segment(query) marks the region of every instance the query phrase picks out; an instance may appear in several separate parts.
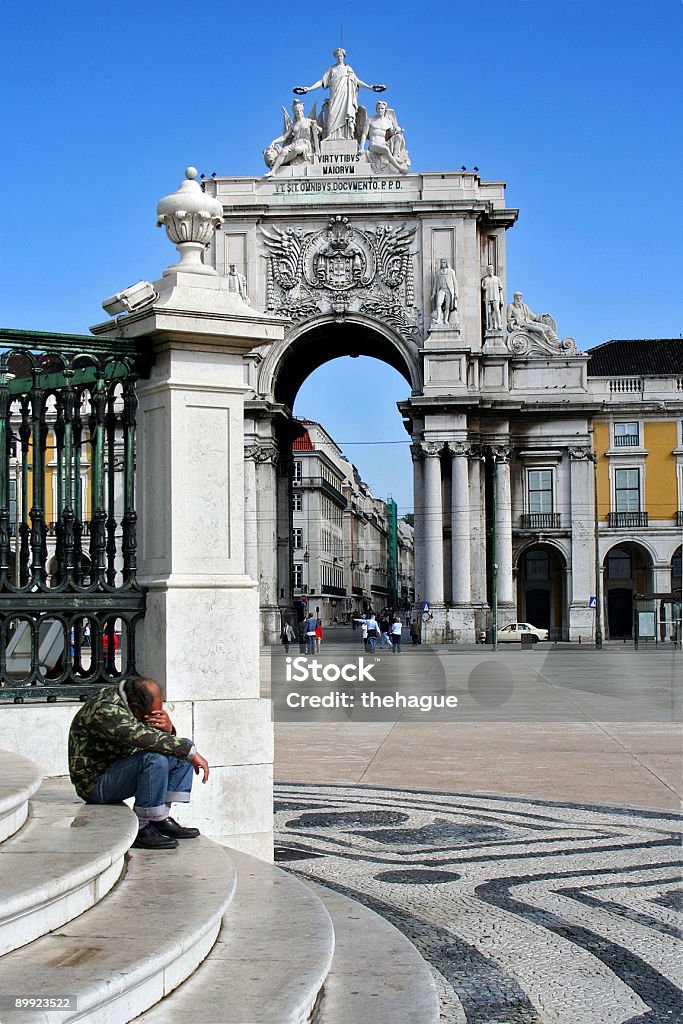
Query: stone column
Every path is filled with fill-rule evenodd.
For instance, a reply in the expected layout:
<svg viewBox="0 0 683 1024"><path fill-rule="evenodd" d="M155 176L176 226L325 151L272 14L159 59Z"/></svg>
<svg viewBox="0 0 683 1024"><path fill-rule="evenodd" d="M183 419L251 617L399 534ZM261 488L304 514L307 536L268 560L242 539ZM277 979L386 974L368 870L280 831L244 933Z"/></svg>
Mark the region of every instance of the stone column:
<svg viewBox="0 0 683 1024"><path fill-rule="evenodd" d="M425 551L424 492L424 468L423 453L419 444L413 444L410 448L413 464L414 498L414 555L415 597L417 602L424 598L425 589L424 578Z"/></svg>
<svg viewBox="0 0 683 1024"><path fill-rule="evenodd" d="M426 442L421 445L425 458L424 463L424 578L425 588L424 599L431 604L442 604L444 599L443 574L443 520L440 453L441 445L433 442Z"/></svg>
<svg viewBox="0 0 683 1024"><path fill-rule="evenodd" d="M258 538L260 599L262 636L265 643L274 643L278 641L280 630L280 614L278 606L277 527L277 472L278 450L275 444L266 442L259 445L256 457L256 478L258 509Z"/></svg>
<svg viewBox="0 0 683 1024"><path fill-rule="evenodd" d="M452 600L454 604L467 604L471 601L470 528L469 465L470 446L465 443L449 443L452 460L451 532L452 536Z"/></svg>
<svg viewBox="0 0 683 1024"><path fill-rule="evenodd" d="M569 608L569 639L573 640L591 635L595 629L595 608L590 606L590 598L596 593L595 559L594 508L593 487L594 471L591 459L591 449L587 446L578 446L568 449L570 461L570 495L571 525L571 590Z"/></svg>
<svg viewBox="0 0 683 1024"><path fill-rule="evenodd" d="M515 606L512 567L512 522L509 448L497 446L494 450L496 482L496 555L498 567L498 599L499 605Z"/></svg>

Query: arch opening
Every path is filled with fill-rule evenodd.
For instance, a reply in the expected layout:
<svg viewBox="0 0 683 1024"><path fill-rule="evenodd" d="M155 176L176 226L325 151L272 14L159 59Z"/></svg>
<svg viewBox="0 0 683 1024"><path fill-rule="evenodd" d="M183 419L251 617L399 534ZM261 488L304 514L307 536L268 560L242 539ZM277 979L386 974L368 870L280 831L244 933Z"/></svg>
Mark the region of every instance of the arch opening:
<svg viewBox="0 0 683 1024"><path fill-rule="evenodd" d="M328 319L292 332L282 352L273 376L272 392L276 402L292 409L298 392L306 379L319 367L330 361L344 356L357 357L361 355L370 356L386 363L401 374L410 388L415 388L417 370L406 349L407 343L400 341L388 328L379 330L379 325L372 324L365 318L341 323Z"/></svg>

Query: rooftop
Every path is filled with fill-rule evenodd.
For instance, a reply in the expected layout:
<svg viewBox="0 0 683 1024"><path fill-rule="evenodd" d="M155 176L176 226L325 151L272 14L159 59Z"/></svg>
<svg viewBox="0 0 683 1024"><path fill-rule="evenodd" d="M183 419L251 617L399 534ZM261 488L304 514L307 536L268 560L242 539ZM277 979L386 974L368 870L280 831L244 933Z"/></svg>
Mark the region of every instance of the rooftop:
<svg viewBox="0 0 683 1024"><path fill-rule="evenodd" d="M595 347L586 353L589 357L588 372L589 377L610 376L657 376L673 374L683 374L683 337L669 339L645 339L611 340Z"/></svg>

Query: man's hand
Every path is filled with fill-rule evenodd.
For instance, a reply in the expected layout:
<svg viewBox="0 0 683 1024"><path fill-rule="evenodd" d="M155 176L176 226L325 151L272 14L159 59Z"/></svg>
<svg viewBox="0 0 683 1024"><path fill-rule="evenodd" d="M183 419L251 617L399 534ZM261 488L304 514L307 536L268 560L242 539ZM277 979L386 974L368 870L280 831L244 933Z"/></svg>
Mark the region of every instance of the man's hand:
<svg viewBox="0 0 683 1024"><path fill-rule="evenodd" d="M210 773L209 765L205 758L196 751L191 760L195 773L199 775L200 769L203 774L202 783L206 783L209 777L209 771Z"/></svg>
<svg viewBox="0 0 683 1024"><path fill-rule="evenodd" d="M151 712L146 715L144 719L145 724L159 729L163 731L171 733L173 729L172 723L165 709Z"/></svg>

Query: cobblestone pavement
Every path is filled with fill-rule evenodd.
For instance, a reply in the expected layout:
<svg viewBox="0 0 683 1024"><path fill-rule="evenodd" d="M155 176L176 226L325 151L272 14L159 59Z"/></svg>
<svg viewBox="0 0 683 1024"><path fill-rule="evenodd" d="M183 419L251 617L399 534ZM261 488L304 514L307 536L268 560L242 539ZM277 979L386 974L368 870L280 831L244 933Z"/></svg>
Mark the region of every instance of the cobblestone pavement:
<svg viewBox="0 0 683 1024"><path fill-rule="evenodd" d="M441 998L443 1024L670 1024L683 1021L682 963L683 886L681 868L682 817L672 813L517 798L364 787L278 783L276 787L276 858L289 870L353 897L388 919L410 938L432 969Z"/></svg>

